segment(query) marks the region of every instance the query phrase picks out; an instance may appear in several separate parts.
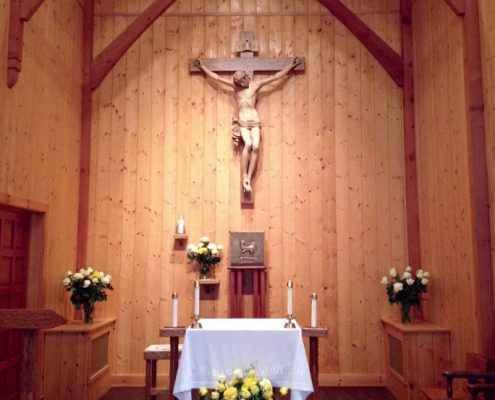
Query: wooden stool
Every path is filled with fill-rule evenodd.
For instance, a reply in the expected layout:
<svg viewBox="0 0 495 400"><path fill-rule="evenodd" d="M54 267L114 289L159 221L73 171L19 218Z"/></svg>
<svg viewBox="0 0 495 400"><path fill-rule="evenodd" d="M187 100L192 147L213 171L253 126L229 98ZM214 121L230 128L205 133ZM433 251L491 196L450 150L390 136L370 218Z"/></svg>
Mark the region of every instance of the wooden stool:
<svg viewBox="0 0 495 400"><path fill-rule="evenodd" d="M156 396L165 394L167 390L166 388L156 388L156 381L157 377L156 370L156 365L158 360L168 360L171 356L171 348L169 344L155 344L147 347L144 351L144 357L146 364L145 387L145 399L147 400L151 399L156 400ZM182 343L179 346L179 354L182 349ZM173 387L168 390L173 391Z"/></svg>

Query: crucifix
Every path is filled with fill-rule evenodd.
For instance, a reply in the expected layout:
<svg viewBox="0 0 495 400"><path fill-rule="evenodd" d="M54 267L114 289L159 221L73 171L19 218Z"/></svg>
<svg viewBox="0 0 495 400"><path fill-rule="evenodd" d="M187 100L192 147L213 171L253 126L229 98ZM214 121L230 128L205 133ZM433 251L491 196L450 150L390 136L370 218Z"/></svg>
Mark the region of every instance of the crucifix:
<svg viewBox="0 0 495 400"><path fill-rule="evenodd" d="M232 139L236 145L240 143L241 139L244 144L241 157L241 178L242 182L241 205L254 205L252 190L251 179L255 171L258 157L258 153L261 136L261 122L256 108L257 94L262 87L283 77L293 70L304 70L304 59L288 57L264 58L255 58L254 53L259 52L259 42L255 40L253 32L241 32L241 40L235 45L235 52L240 54L240 58L226 58L194 59L190 60L189 68L190 72L202 71L208 76L214 80L232 88L237 101L237 115L233 116ZM262 80L254 80L254 71L277 72L270 77ZM217 72L234 72L232 80L223 79Z"/></svg>

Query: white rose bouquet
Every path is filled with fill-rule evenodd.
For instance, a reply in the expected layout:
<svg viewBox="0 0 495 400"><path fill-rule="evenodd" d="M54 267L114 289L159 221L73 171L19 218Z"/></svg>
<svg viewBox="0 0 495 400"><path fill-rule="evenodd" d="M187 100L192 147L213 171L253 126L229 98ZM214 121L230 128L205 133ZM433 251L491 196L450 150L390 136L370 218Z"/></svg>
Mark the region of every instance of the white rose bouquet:
<svg viewBox="0 0 495 400"><path fill-rule="evenodd" d="M188 247L187 256L189 260L198 262L200 265L200 277L204 279L208 275L210 268L220 262L223 254L223 246L220 244L216 244L210 241L209 237L203 236L200 241L197 245L191 243Z"/></svg>
<svg viewBox="0 0 495 400"><path fill-rule="evenodd" d="M239 368L233 372L233 376L231 381L227 383L225 374L219 374L216 389L209 392L206 387L199 388L200 400L249 400L271 400L274 396L274 391L271 382L267 378L261 379L257 376L255 371L251 369L246 376ZM279 392L282 397L288 394L288 387L282 387Z"/></svg>
<svg viewBox="0 0 495 400"><path fill-rule="evenodd" d="M111 275L106 275L100 271L94 270L90 267L86 269L81 269L77 272L73 274L72 271L68 271L66 276L63 281L63 284L67 291L71 292L70 300L78 310L83 306L84 314L84 319L87 324L93 322L94 303L98 301L103 301L107 300L107 296L105 289L113 290L111 283L110 285Z"/></svg>
<svg viewBox="0 0 495 400"><path fill-rule="evenodd" d="M390 269L389 274L391 278L390 280L385 275L380 282L385 286L389 301L390 304L399 303L401 306L401 319L403 323L411 322L410 310L412 306L420 306L421 294L427 292L427 287L430 275L428 272L419 269L414 273L412 267L407 266L401 277L394 267Z"/></svg>

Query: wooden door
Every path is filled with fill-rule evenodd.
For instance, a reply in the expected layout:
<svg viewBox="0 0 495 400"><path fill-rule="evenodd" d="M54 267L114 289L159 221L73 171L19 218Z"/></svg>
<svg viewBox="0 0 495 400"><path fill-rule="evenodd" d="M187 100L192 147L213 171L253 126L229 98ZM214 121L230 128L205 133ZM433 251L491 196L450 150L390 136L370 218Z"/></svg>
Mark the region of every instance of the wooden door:
<svg viewBox="0 0 495 400"><path fill-rule="evenodd" d="M26 308L26 295L30 218L29 213L8 208L0 207L0 308ZM20 385L22 342L22 333L17 331L0 330L0 400L12 400L20 398L19 389Z"/></svg>

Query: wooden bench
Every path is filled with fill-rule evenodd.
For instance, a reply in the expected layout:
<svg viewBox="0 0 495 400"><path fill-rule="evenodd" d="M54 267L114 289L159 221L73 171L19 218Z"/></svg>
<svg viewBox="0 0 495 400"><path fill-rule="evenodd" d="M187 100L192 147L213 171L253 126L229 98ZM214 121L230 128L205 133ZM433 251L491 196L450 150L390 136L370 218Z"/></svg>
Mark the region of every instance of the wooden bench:
<svg viewBox="0 0 495 400"><path fill-rule="evenodd" d="M157 360L169 360L171 357L171 348L170 344L155 344L147 347L144 351L144 359L146 364L145 387L145 399L147 400L151 399L156 400L157 395L162 395L167 392L167 388L156 387L157 373ZM182 343L178 347L180 353L182 349ZM169 388L170 392L174 389L173 388Z"/></svg>
<svg viewBox="0 0 495 400"><path fill-rule="evenodd" d="M455 400L466 400L476 398L477 394L477 390L472 390L473 394L468 391L468 384L474 384L479 383L479 378L495 378L495 374L487 372L489 364L489 360L487 358L475 353L467 353L466 355L465 370L459 371L446 371L442 373L445 378L446 387L424 387L419 390L423 399L432 400L446 400L450 399ZM461 389L453 389L453 379L463 379L464 383Z"/></svg>

